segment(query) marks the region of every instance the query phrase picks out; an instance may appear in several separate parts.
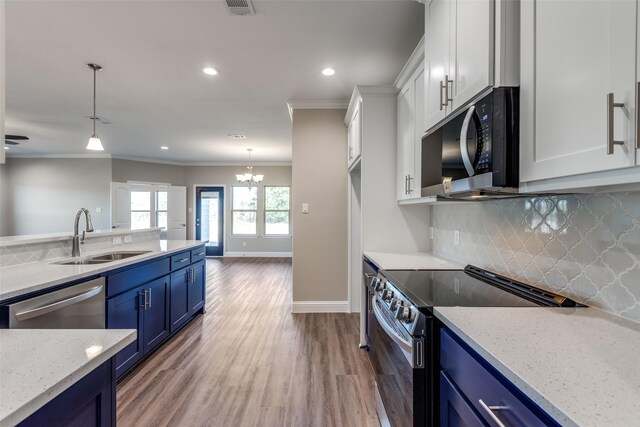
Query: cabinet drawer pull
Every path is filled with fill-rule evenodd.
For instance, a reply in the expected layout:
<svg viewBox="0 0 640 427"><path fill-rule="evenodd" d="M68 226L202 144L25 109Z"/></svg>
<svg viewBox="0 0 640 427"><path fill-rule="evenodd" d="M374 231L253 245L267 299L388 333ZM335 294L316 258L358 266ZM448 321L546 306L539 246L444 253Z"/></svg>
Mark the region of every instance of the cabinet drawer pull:
<svg viewBox="0 0 640 427"><path fill-rule="evenodd" d="M610 155L614 154L614 149L615 145L623 145L625 141L616 141L614 138L614 107L622 108L626 105L623 103L616 103L614 100L614 93L608 93L607 96L607 154Z"/></svg>
<svg viewBox="0 0 640 427"><path fill-rule="evenodd" d="M507 407L501 406L489 406L481 399L479 399L479 403L483 409L490 417L499 427L506 427L504 423L495 415L494 411L499 411L507 409Z"/></svg>
<svg viewBox="0 0 640 427"><path fill-rule="evenodd" d="M408 175L408 187L407 194L411 194L413 192L413 188L412 183L413 177L410 176L412 175Z"/></svg>
<svg viewBox="0 0 640 427"><path fill-rule="evenodd" d="M446 104L443 103L443 92L445 88L444 82L441 79L440 84L440 98L439 102L440 106L440 110L441 112L446 105Z"/></svg>
<svg viewBox="0 0 640 427"><path fill-rule="evenodd" d="M151 303L152 289L149 289L148 292L149 297L148 302L148 307L151 308Z"/></svg>
<svg viewBox="0 0 640 427"><path fill-rule="evenodd" d="M205 254L205 252L200 252L195 255L197 256L204 256Z"/></svg>
<svg viewBox="0 0 640 427"><path fill-rule="evenodd" d="M182 263L187 262L190 260L187 258L182 258L180 259L175 261L178 263Z"/></svg>

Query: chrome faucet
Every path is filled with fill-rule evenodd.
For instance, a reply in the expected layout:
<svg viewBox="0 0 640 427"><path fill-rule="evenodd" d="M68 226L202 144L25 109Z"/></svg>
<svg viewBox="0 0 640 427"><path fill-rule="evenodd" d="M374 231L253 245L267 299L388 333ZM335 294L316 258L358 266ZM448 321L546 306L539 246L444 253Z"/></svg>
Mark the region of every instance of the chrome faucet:
<svg viewBox="0 0 640 427"><path fill-rule="evenodd" d="M83 231L82 243L86 242L85 241L85 232L94 232L91 216L89 211L85 208L80 208L77 212L75 216L74 225L74 234L72 240L72 257L80 257L80 242L78 227L79 229L79 220L83 212L85 215L85 222L86 224L85 231Z"/></svg>

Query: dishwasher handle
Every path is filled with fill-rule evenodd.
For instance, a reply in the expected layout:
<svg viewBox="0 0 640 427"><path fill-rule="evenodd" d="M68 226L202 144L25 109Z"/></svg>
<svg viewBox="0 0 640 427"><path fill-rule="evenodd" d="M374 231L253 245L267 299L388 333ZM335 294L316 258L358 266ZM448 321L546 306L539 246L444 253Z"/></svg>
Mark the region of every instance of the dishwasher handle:
<svg viewBox="0 0 640 427"><path fill-rule="evenodd" d="M91 298L99 294L103 291L104 286L100 285L80 294L57 302L33 309L14 314L17 320L22 321L41 316L45 314L53 312L68 306Z"/></svg>

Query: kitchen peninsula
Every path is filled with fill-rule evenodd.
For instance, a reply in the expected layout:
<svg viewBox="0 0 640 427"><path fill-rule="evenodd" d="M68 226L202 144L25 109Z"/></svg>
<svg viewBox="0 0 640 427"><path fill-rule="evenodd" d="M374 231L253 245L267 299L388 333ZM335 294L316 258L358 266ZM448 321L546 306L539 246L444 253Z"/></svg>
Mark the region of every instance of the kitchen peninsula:
<svg viewBox="0 0 640 427"><path fill-rule="evenodd" d="M64 424L73 421L92 420L115 421L115 381L123 376L198 314L204 313L206 289L206 272L203 241L179 240L160 240L160 229L121 230L96 234L88 238L81 257L69 257L70 236L59 234L0 238L0 327L0 369L3 379L0 386L0 425L35 424L54 415L55 421ZM65 298L53 297L45 303L47 297L65 291ZM50 327L55 324L64 329L43 329L43 323ZM88 283L89 289L80 288Z"/></svg>

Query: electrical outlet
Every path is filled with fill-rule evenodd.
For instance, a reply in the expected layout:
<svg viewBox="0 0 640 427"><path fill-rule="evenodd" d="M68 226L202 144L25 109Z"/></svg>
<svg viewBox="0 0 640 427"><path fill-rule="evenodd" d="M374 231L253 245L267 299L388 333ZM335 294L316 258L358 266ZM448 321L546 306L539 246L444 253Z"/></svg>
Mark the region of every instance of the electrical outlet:
<svg viewBox="0 0 640 427"><path fill-rule="evenodd" d="M114 245L119 244L123 243L122 242L122 237L120 236L116 236L118 237L113 237L112 242Z"/></svg>
<svg viewBox="0 0 640 427"><path fill-rule="evenodd" d="M243 248L244 247L246 247L246 243L244 240L242 243Z"/></svg>
<svg viewBox="0 0 640 427"><path fill-rule="evenodd" d="M459 230L455 230L454 233L454 245L459 245L460 243L460 234Z"/></svg>
<svg viewBox="0 0 640 427"><path fill-rule="evenodd" d="M128 243L132 242L132 236L128 235L127 235L125 236L124 237L124 243Z"/></svg>
<svg viewBox="0 0 640 427"><path fill-rule="evenodd" d="M430 226L429 229L429 237L432 241L434 238L434 230L433 226Z"/></svg>
<svg viewBox="0 0 640 427"><path fill-rule="evenodd" d="M102 208L100 207L96 207L95 211L96 213L100 213L102 212Z"/></svg>

